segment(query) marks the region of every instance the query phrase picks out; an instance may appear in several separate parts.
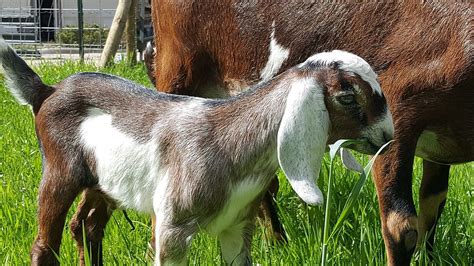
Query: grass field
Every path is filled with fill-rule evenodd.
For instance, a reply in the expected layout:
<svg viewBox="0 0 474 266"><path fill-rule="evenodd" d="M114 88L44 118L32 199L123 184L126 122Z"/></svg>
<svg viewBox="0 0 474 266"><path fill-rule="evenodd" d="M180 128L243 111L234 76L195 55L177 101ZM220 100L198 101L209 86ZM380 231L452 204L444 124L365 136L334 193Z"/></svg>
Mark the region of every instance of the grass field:
<svg viewBox="0 0 474 266"><path fill-rule="evenodd" d="M0 265L24 265L29 263L29 251L37 230L36 218L37 202L37 191L41 176L41 159L34 131L33 117L29 107L19 106L7 92L2 81L0 87ZM259 225L254 236L252 253L255 262L264 265L320 265L324 207L310 207L300 201L280 174L281 188L277 198L280 217L288 234L289 244L276 243L267 237L268 233L266 227ZM434 265L473 265L474 261L474 177L474 163L452 167L449 192L446 207L437 229ZM381 234L377 200L373 183L369 179L354 207L338 233L329 243L328 250L329 265L385 265L384 245ZM147 244L150 237L149 217L129 211L128 213L136 228L133 232L121 211L115 211L107 227L104 243L104 258L107 265L137 265L152 264L147 257ZM345 200L358 177L344 169L337 160L334 171L333 196L330 226L334 224L344 205ZM189 257L189 265L216 265L221 263L217 240L201 232L194 239ZM80 65L76 63L68 62L57 65L42 63L35 68L45 83L52 84L78 71L97 71L92 65ZM150 86L142 65L131 68L121 64L103 71L122 76L143 84ZM77 265L78 261L74 242L66 224L59 258L64 265ZM421 173L421 161L417 159L414 171L414 198L417 199ZM422 249L415 255L414 264L428 265L426 250ZM328 163L326 163L319 181L321 189L326 192ZM68 221L75 210L76 203L69 212ZM359 157L366 162L367 157Z"/></svg>

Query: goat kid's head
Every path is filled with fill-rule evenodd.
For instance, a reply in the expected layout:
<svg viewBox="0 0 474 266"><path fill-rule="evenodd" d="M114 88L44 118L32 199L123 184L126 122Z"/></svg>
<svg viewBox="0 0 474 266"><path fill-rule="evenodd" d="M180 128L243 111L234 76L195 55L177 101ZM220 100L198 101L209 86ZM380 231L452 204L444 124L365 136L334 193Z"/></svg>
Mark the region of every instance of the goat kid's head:
<svg viewBox="0 0 474 266"><path fill-rule="evenodd" d="M332 143L339 139L359 139L364 143L349 147L364 153L373 154L385 143L393 138L393 125L392 118L379 84L377 80L377 76L367 62L355 55L347 52L335 50L336 51L315 54L296 67L293 73L296 77L290 84L291 88L287 100L285 110L278 133L278 156L279 164L289 180L292 187L303 200L310 204L320 204L324 201L322 193L316 184L323 156L328 144Z"/></svg>

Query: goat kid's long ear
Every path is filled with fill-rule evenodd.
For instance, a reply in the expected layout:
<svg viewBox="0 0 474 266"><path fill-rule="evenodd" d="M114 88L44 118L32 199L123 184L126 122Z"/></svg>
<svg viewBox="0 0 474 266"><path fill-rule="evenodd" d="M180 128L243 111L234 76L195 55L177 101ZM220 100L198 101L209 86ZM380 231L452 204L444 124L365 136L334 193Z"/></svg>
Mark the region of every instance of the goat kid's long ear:
<svg viewBox="0 0 474 266"><path fill-rule="evenodd" d="M319 173L326 146L330 124L329 115L325 106L323 90L313 79L307 79L293 83L288 96L285 111L279 128L277 142L278 158L280 166L287 177L293 189L303 201L311 205L322 204L324 200L323 194L317 185L317 180Z"/></svg>

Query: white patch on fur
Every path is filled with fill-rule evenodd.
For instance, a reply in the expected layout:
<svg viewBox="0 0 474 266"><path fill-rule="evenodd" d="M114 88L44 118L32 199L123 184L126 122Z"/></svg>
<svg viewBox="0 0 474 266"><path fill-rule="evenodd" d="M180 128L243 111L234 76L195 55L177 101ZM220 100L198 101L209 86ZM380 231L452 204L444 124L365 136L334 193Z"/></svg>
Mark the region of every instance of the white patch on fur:
<svg viewBox="0 0 474 266"><path fill-rule="evenodd" d="M147 41L146 48L146 49L153 50L154 53L156 53L156 48L152 46L152 44L150 40L148 43Z"/></svg>
<svg viewBox="0 0 474 266"><path fill-rule="evenodd" d="M153 204L152 200L155 193L156 185L163 175L159 170L159 162L158 145L152 140L144 144L139 143L132 137L128 136L120 131L112 125L112 116L95 107L89 110L88 115L80 125L80 137L85 149L91 151L94 156L96 163L96 171L98 178L98 185L103 192L112 198L118 201L121 206L125 208L130 208L140 211L150 213L153 211Z"/></svg>
<svg viewBox="0 0 474 266"><path fill-rule="evenodd" d="M258 177L248 177L229 189L229 197L225 205L221 211L206 227L206 231L213 235L217 235L224 231L230 227L235 227L236 224L247 216L246 210L249 204L253 202L257 196L261 193L264 188L264 185Z"/></svg>
<svg viewBox="0 0 474 266"><path fill-rule="evenodd" d="M310 62L321 62L327 64L334 62L340 62L339 68L345 71L352 72L357 74L365 81L369 84L374 92L382 96L382 91L380 86L377 80L377 76L371 67L365 60L358 56L354 54L345 51L337 50L332 50L334 51L314 54L301 64L298 66L303 67Z"/></svg>
<svg viewBox="0 0 474 266"><path fill-rule="evenodd" d="M356 94L361 95L363 95L362 91L359 86L358 84L351 84L353 88L356 93Z"/></svg>
<svg viewBox="0 0 474 266"><path fill-rule="evenodd" d="M204 104L207 99L195 97L188 97L188 99L192 99L190 101L186 102L184 106L182 105L176 105L171 112L174 113L178 114L178 117L175 119L177 123L180 123L184 121L187 121L187 119L196 117L196 115L203 114Z"/></svg>
<svg viewBox="0 0 474 266"><path fill-rule="evenodd" d="M20 105L32 105L25 96L32 95L33 91L33 84L31 84L31 80L26 77L22 80L21 74L16 72L12 73L11 71L12 69L11 67L3 68L2 64L10 65L14 65L18 63L18 61L14 62L3 62L4 58L2 54L6 54L10 53L9 49L13 49L8 44L0 35L0 69L3 74L5 78L7 88L15 99Z"/></svg>
<svg viewBox="0 0 474 266"><path fill-rule="evenodd" d="M160 253L161 249L160 234L162 233L163 223L168 215L166 211L166 204L167 194L169 182L169 173L170 172L166 171L162 178L158 182L153 199L153 206L155 218L155 248L156 246L155 253L156 251L155 258L155 265L160 265Z"/></svg>
<svg viewBox="0 0 474 266"><path fill-rule="evenodd" d="M24 96L25 92L23 90L28 91L25 93L31 93L31 89L29 88L23 88L19 86L19 84L8 75L5 75L6 86L10 92L11 94L20 105L30 105L30 104L27 99L26 100ZM6 73L6 71L3 72Z"/></svg>
<svg viewBox="0 0 474 266"><path fill-rule="evenodd" d="M393 138L394 132L393 119L390 111L387 107L386 111L381 119L372 125L363 130L362 135L366 137L374 144L379 147L380 147ZM390 139L386 139L386 137L389 138Z"/></svg>
<svg viewBox="0 0 474 266"><path fill-rule="evenodd" d="M268 60L265 66L261 72L261 81L266 81L272 78L276 74L277 74L284 61L288 58L289 54L289 49L284 48L284 47L277 43L275 36L275 23L273 20L272 27L272 32L270 36L269 55Z"/></svg>

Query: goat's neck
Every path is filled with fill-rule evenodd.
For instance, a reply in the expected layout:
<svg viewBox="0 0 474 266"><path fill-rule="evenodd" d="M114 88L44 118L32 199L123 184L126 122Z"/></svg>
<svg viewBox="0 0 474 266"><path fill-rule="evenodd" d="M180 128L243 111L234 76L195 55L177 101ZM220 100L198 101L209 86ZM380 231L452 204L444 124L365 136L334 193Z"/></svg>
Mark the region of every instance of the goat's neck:
<svg viewBox="0 0 474 266"><path fill-rule="evenodd" d="M286 100L290 87L284 79L280 79L271 81L257 89L235 98L225 100L225 104L218 106L212 110L213 114L214 129L218 132L217 137L217 144L222 150L226 151L233 156L233 161L239 164L248 165L255 161L259 160L261 156L274 156L276 159L276 143L278 131L286 105Z"/></svg>

